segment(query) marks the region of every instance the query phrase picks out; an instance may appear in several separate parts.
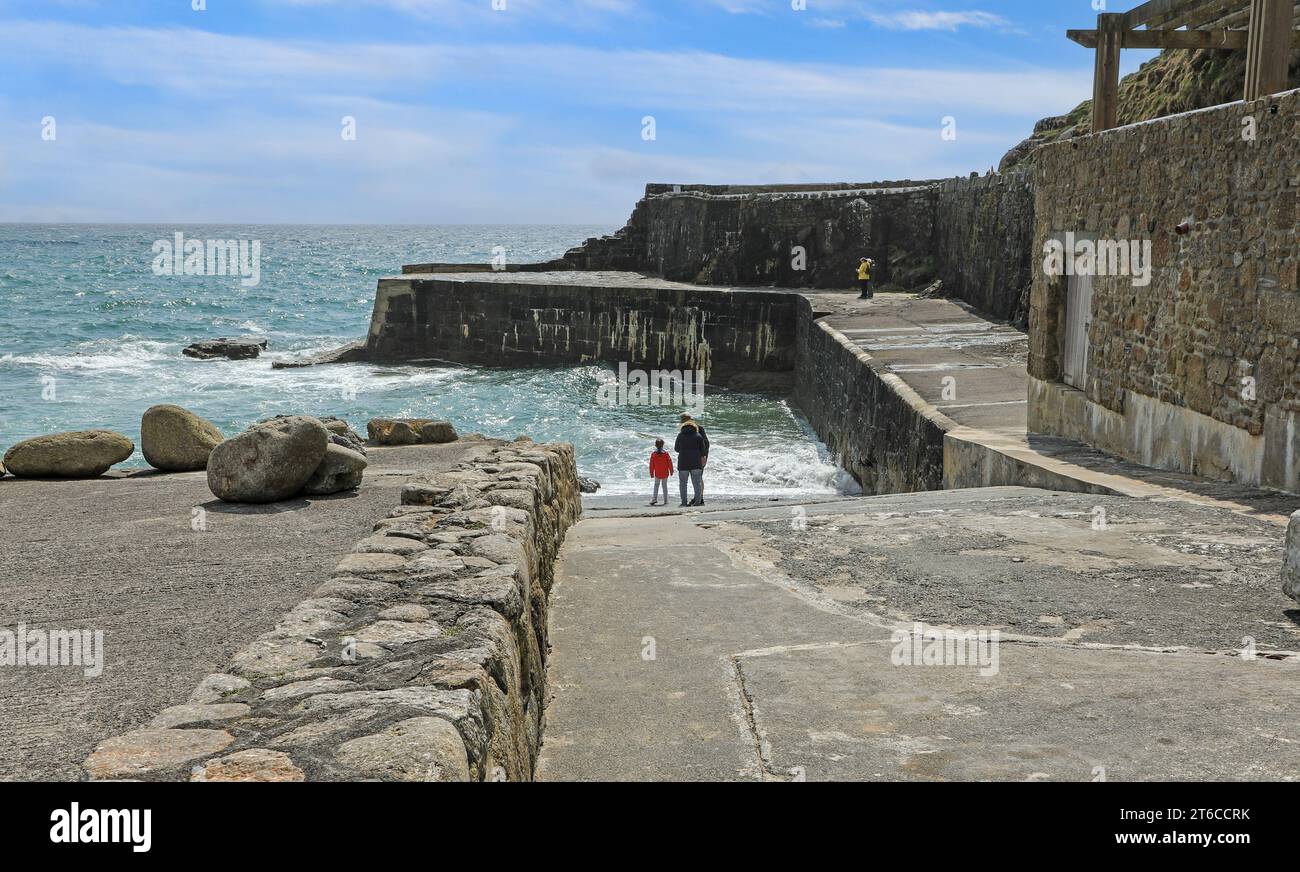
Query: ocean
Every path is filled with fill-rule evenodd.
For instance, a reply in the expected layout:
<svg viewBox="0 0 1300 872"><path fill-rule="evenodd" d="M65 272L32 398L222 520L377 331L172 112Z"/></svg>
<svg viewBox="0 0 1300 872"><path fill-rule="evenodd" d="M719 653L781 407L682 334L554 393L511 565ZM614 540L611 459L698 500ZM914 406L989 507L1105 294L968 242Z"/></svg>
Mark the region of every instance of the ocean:
<svg viewBox="0 0 1300 872"><path fill-rule="evenodd" d="M140 415L159 402L180 404L211 420L230 437L261 418L278 414L339 415L364 434L365 422L376 415L450 419L460 432L574 442L581 473L601 481L604 494L649 493L646 463L655 438L673 439L678 408L599 405L595 397L611 371L595 366L532 370L351 364L273 371L271 362L334 348L366 334L377 279L414 262L488 262L503 249L510 263L553 258L589 237L612 231L603 226L0 225L0 452L19 440L58 431L103 428L121 431L138 443ZM796 409L781 397L709 390L703 417L713 445L706 488L711 496L783 497L838 493L846 480ZM249 287L239 276L155 275L155 241L172 240L178 231L188 239L258 240L261 248L258 283ZM180 354L191 341L220 337L252 336L268 339L270 349L254 361L195 361ZM123 466L146 465L139 451Z"/></svg>

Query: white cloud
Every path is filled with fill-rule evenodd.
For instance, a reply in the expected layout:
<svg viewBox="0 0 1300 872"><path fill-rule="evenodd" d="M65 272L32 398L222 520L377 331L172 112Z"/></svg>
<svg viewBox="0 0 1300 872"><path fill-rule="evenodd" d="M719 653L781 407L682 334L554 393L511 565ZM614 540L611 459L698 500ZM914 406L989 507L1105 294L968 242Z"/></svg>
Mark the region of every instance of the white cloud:
<svg viewBox="0 0 1300 872"><path fill-rule="evenodd" d="M1090 72L941 70L754 60L708 52L627 50L539 44L393 43L348 44L229 35L191 29L101 28L48 22L0 21L0 57L36 82L47 73L79 83L67 92L0 95L0 153L0 220L451 222L620 220L648 181L789 182L950 175L982 168L1021 138L1033 119L1056 113L1089 90ZM41 142L36 124L48 99L58 108L59 141ZM134 92L124 104L79 105L80 98L124 85ZM944 115L959 118L960 140L944 144L937 133ZM656 115L660 139L648 144L639 138L641 117ZM339 136L341 115L357 117L359 139L347 143ZM475 93L478 106L458 96Z"/></svg>
<svg viewBox="0 0 1300 872"><path fill-rule="evenodd" d="M637 0L528 0L503 0L503 8L495 8L490 0L265 0L269 2L293 6L340 6L362 4L384 8L424 20L457 25L472 21L481 22L491 19L501 23L518 20L543 18L554 21L563 21L579 26L596 23L596 18L628 16L638 10Z"/></svg>
<svg viewBox="0 0 1300 872"><path fill-rule="evenodd" d="M891 29L912 31L929 30L955 31L964 26L986 29L1010 27L1010 22L1001 16L983 11L970 11L952 12L912 10L888 13L871 13L866 16L877 25Z"/></svg>
<svg viewBox="0 0 1300 872"><path fill-rule="evenodd" d="M81 68L109 81L213 99L224 97L293 100L366 90L376 99L415 87L446 87L462 82L489 82L514 94L543 93L551 103L559 94L592 105L621 106L645 113L684 112L774 113L783 111L849 113L977 112L1036 118L1059 111L1071 93L1086 93L1086 71L1066 72L1028 68L1021 72L781 62L739 58L708 52L599 49L559 44L335 44L319 42L288 42L186 29L103 28L20 21L0 23L0 53L37 62L42 58L57 59L60 68ZM66 52L67 45L80 46L76 54Z"/></svg>
<svg viewBox="0 0 1300 872"><path fill-rule="evenodd" d="M843 26L848 18L868 21L879 26L894 30L919 31L941 30L956 31L962 27L1009 29L1012 24L1002 16L982 10L956 11L935 11L918 9L879 11L880 3L865 3L860 0L811 0L807 9L824 15L809 22L813 27ZM767 15L790 11L788 0L709 0L713 5L731 14L758 14Z"/></svg>

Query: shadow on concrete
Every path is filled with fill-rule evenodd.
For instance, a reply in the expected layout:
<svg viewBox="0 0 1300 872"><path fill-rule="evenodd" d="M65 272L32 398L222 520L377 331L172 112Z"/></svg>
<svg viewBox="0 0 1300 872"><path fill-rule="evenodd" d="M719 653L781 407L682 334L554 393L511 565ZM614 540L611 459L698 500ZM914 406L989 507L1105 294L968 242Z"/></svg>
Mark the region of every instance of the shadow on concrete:
<svg viewBox="0 0 1300 872"><path fill-rule="evenodd" d="M1087 445L1058 437L1029 434L1027 440L1030 448L1042 455L1064 461L1095 472L1122 476L1182 493L1193 497L1226 501L1239 504L1260 515L1289 515L1300 507L1300 497L1279 491L1265 490L1240 484L1202 479L1180 472L1155 469L1119 458Z"/></svg>

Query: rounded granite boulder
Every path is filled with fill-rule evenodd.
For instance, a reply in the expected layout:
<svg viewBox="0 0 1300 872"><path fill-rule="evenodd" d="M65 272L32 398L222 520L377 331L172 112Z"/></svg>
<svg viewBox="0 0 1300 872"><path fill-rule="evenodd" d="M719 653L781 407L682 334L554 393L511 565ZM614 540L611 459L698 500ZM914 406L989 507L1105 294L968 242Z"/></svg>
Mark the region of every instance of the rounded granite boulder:
<svg viewBox="0 0 1300 872"><path fill-rule="evenodd" d="M404 419L376 418L368 422L367 429L369 438L373 443L386 446L398 446L422 444L438 444L457 441L458 436L451 422L426 419Z"/></svg>
<svg viewBox="0 0 1300 872"><path fill-rule="evenodd" d="M199 416L179 406L166 404L151 407L143 415L141 425L141 446L145 459L151 466L164 471L193 471L205 469L212 450L224 441L224 436L216 426Z"/></svg>
<svg viewBox="0 0 1300 872"><path fill-rule="evenodd" d="M3 457L3 466L14 476L32 478L87 478L101 475L114 465L130 457L136 448L130 439L119 433L103 429L58 433L26 440L11 447Z"/></svg>
<svg viewBox="0 0 1300 872"><path fill-rule="evenodd" d="M361 485L367 461L364 456L353 450L331 442L327 447L323 460L304 487L303 492L308 495L318 496L333 494L356 489Z"/></svg>
<svg viewBox="0 0 1300 872"><path fill-rule="evenodd" d="M367 430L370 441L376 444L386 446L401 446L418 444L422 441L418 428L429 421L421 419L400 419L376 418L369 421L367 425Z"/></svg>
<svg viewBox="0 0 1300 872"><path fill-rule="evenodd" d="M458 435L452 424L446 421L431 421L423 424L418 428L423 444L443 444L457 441Z"/></svg>
<svg viewBox="0 0 1300 872"><path fill-rule="evenodd" d="M285 499L299 494L321 464L330 443L328 432L318 419L301 416L291 416L255 425L245 432L216 446L209 457L207 468L208 485L213 494L223 501L237 503L267 503Z"/></svg>

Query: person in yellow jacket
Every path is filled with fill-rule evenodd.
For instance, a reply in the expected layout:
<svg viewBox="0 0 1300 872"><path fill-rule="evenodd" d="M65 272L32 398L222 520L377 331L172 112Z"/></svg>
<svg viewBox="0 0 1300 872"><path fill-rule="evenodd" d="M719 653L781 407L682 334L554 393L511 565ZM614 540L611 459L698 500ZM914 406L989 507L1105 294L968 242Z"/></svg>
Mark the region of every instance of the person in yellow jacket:
<svg viewBox="0 0 1300 872"><path fill-rule="evenodd" d="M869 299L873 298L874 294L872 286L872 272L874 265L874 261L865 257L860 259L857 271L857 278L861 292L860 299Z"/></svg>

